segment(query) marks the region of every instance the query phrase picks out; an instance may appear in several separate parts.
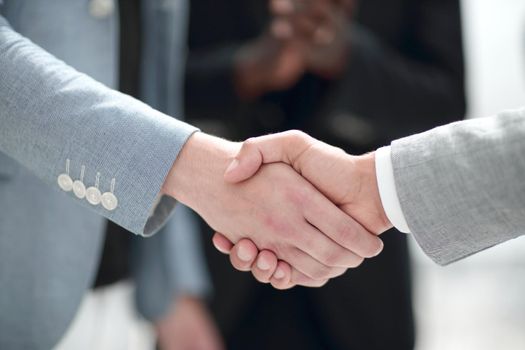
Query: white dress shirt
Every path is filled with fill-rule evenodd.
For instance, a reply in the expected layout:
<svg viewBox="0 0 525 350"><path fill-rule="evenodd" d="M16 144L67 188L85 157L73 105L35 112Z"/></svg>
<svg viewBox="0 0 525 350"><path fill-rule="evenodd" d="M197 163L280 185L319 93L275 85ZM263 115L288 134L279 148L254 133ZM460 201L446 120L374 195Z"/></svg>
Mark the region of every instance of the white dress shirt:
<svg viewBox="0 0 525 350"><path fill-rule="evenodd" d="M392 162L391 155L391 149L389 145L378 149L375 155L376 174L379 192L383 207L387 217L395 228L404 233L410 233L410 230L404 216L396 189Z"/></svg>

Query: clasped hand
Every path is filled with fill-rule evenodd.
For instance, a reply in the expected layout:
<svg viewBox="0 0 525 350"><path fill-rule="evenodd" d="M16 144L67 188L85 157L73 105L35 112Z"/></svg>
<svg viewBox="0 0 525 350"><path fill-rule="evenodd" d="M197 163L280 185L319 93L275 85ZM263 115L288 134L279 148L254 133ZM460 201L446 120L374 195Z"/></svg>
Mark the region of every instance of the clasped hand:
<svg viewBox="0 0 525 350"><path fill-rule="evenodd" d="M340 150L318 142L300 132L291 132L249 140L242 145L197 132L189 139L167 177L163 192L194 209L213 229L223 234L216 241L221 239L229 244L248 244L262 250L273 258L272 267L281 267L277 272L277 277L284 271L284 275L275 286L281 288L286 288L293 284L309 286L322 286L328 279L341 275L346 269L360 265L364 259L376 256L382 250L383 244L376 234L385 228L385 222L371 223L368 217L374 215L376 208L363 206L354 201L356 193L366 197L365 187L360 185L361 179L347 172L347 166L353 167L354 160Z"/></svg>
<svg viewBox="0 0 525 350"><path fill-rule="evenodd" d="M230 183L238 183L240 187L245 181L253 176L264 176L264 164L275 163L286 163L344 212L353 218L355 222L347 219L329 224L329 220L340 220L334 216L327 216L318 211L319 216L313 221L309 221L310 226L321 228L335 228L339 242L346 236L344 248L361 258L369 257L374 254L366 254L361 245L370 239L365 230L356 230L357 222L369 233L377 235L392 227L382 207L376 180L374 154L359 156L350 156L340 149L326 144L298 131L290 131L284 133L249 139L245 142L225 173L225 180ZM233 266L242 271L252 271L256 279L264 283L270 283L277 289L287 289L296 285L321 286L330 278L345 271L340 269L334 270L334 274L308 274L299 261L291 262L280 251L268 248L248 239L237 241L235 245L224 234L216 233L214 237L214 245L224 253L229 253ZM354 260L344 268L355 267L359 264ZM328 260L317 260L318 265L326 265ZM330 253L325 251L325 257L334 257ZM304 196L305 203L310 201L310 197ZM344 255L344 250L338 249L339 254ZM310 248L315 249L317 244L312 244ZM326 249L327 245L316 247ZM294 239L304 238L296 235Z"/></svg>

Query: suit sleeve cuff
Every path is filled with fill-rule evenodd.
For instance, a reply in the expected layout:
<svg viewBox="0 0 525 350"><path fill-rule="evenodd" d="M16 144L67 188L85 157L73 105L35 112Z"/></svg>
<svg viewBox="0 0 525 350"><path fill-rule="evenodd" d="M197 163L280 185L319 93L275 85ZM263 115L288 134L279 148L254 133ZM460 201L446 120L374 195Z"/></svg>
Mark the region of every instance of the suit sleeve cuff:
<svg viewBox="0 0 525 350"><path fill-rule="evenodd" d="M392 162L391 157L391 150L390 146L380 148L376 151L375 158L376 173L379 192L383 207L387 217L395 228L404 233L411 233L402 210L396 188Z"/></svg>

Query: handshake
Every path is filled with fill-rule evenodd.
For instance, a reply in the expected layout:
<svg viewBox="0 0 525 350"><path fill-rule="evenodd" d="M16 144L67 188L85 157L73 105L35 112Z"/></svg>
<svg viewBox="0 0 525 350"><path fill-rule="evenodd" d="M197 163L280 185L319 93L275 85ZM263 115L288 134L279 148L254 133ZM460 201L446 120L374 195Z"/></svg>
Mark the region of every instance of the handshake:
<svg viewBox="0 0 525 350"><path fill-rule="evenodd" d="M374 153L358 156L348 155L342 150L319 141L299 131L288 132L249 139L241 144L231 142L200 133L193 134L183 149L164 183L163 193L173 197L192 208L217 232L213 239L216 249L229 254L233 266L239 270L251 271L257 280L268 283L279 289L286 289L298 285L317 287L324 285L328 280L344 273L347 269L359 266L365 259L374 257L382 251L383 243L377 236L392 226L383 209L376 178Z"/></svg>

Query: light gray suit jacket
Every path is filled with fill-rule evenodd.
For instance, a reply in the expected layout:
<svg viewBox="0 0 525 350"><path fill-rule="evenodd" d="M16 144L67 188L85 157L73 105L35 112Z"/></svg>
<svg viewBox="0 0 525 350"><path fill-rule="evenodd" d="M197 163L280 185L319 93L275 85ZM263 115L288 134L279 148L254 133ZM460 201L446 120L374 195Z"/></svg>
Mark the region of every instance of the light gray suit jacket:
<svg viewBox="0 0 525 350"><path fill-rule="evenodd" d="M436 262L443 265L453 262L500 243L525 234L525 109L504 112L494 117L463 121L440 127L424 133L398 140L392 143L392 158L397 191L409 228L424 251Z"/></svg>
<svg viewBox="0 0 525 350"><path fill-rule="evenodd" d="M15 0L6 2L6 7L0 9L25 36L16 33L4 18L0 17L0 209L0 322L0 349L49 349L56 343L70 322L85 291L90 285L96 269L107 218L140 235L150 235L162 227L173 211L176 202L165 197L155 206L158 193L167 173L187 139L196 129L150 108L144 104L110 89L115 84L116 50L116 17L95 18L89 14L87 0ZM114 192L119 201L117 209L110 211L99 205L94 206L59 188L56 177L65 172L66 159L70 159L70 177L79 179L81 167L85 166L84 184L95 186L96 173L100 173L99 188L102 193L110 190L111 179L117 180ZM164 249L156 256L160 259L166 258L168 247L182 242L178 237L167 245L156 239L148 248L150 253L160 246ZM168 273L182 270L180 264L166 272L154 267L155 274L142 273L146 281L163 279ZM28 40L24 36L33 38L67 62L73 62L83 73L78 72ZM165 296L159 288L159 293L142 297L144 307ZM147 1L158 5L150 13L161 7L164 11L171 1ZM162 99L154 101L150 92L149 101L160 106Z"/></svg>

